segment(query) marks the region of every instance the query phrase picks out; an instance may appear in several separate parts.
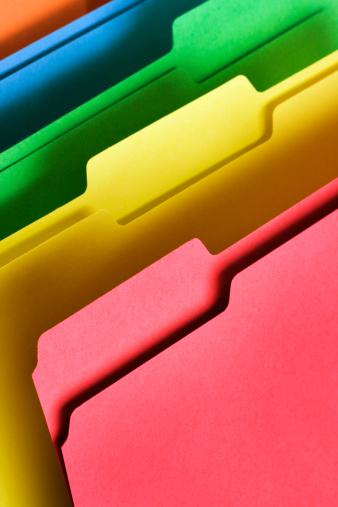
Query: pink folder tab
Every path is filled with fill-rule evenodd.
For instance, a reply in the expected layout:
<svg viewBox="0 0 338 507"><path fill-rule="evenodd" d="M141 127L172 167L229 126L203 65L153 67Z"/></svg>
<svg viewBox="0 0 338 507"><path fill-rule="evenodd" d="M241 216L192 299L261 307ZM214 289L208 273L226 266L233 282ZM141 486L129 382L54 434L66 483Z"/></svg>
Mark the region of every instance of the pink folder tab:
<svg viewBox="0 0 338 507"><path fill-rule="evenodd" d="M71 418L69 436L63 447L63 454L72 493L76 507L123 505L194 506L338 506L338 317L337 313L338 293L338 212L335 211L239 273L231 284L229 305L225 310L137 368L76 409ZM204 283L207 273L213 280L227 254L211 257L199 242L192 241L87 309L87 332L93 335L104 326L111 339L118 336L115 346L122 352L124 343L149 330L151 337L167 332L168 321L159 325L165 313L179 316L182 306L189 308L185 300L198 300L197 294L205 288L212 301L215 292ZM186 276L183 269L193 261L193 277ZM85 331L84 318L81 326L77 321L78 337ZM141 311L139 301L146 299ZM150 299L150 287L156 291Z"/></svg>
<svg viewBox="0 0 338 507"><path fill-rule="evenodd" d="M68 434L69 419L73 410L143 362L203 324L225 309L228 302L231 281L234 275L333 209L338 191L338 179L287 211L217 256L212 256L198 240L193 240L143 271L41 336L38 345L38 362L33 378L52 438L58 449Z"/></svg>

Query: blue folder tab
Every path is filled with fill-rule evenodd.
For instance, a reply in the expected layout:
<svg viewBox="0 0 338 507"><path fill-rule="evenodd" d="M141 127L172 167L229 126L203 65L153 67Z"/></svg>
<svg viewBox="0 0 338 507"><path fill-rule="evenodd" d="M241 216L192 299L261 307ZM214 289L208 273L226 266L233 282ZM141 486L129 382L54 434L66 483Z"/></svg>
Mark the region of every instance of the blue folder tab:
<svg viewBox="0 0 338 507"><path fill-rule="evenodd" d="M0 62L0 152L5 150L148 64L169 52L172 46L172 24L175 18L187 11L201 4L205 0L113 0L113 1Z"/></svg>

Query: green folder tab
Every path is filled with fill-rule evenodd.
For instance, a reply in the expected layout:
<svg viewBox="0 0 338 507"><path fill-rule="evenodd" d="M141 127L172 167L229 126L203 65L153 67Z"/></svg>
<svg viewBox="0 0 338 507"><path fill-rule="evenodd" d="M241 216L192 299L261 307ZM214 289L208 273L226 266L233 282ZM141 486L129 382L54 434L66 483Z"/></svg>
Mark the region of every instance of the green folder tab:
<svg viewBox="0 0 338 507"><path fill-rule="evenodd" d="M274 85L336 50L338 46L338 2L334 0L299 0L296 5L292 0L239 0L235 3L222 0L210 0L177 19L173 27L173 47L170 53L1 154L0 159L0 238L1 240L82 194L86 188L86 165L90 158L155 121L201 96L240 74L244 74L258 91L264 91Z"/></svg>

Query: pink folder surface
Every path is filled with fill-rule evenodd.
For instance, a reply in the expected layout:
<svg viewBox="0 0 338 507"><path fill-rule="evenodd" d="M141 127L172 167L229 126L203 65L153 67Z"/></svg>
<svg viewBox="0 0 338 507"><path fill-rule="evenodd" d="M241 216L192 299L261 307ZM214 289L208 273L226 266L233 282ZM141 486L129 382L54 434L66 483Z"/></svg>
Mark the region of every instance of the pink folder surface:
<svg viewBox="0 0 338 507"><path fill-rule="evenodd" d="M178 506L331 506L338 505L338 286L338 210L321 220L235 276L231 285L229 306L225 310L79 407L72 415L69 436L62 449L73 498L77 507L124 505ZM226 253L212 258L198 241L191 241L87 309L87 331L75 315L78 336L91 332L94 338L96 326L102 328L101 318L105 320L106 333L122 351L127 340L134 340L147 329L152 340L157 328L160 335L167 326L158 326L165 314L179 315L183 300L195 300L196 283L201 279L197 292L208 289L212 301L217 283L207 287L205 272L214 281L226 258ZM125 287L133 288L133 302L126 298ZM185 274L193 263L193 277ZM140 311L139 299L148 300Z"/></svg>

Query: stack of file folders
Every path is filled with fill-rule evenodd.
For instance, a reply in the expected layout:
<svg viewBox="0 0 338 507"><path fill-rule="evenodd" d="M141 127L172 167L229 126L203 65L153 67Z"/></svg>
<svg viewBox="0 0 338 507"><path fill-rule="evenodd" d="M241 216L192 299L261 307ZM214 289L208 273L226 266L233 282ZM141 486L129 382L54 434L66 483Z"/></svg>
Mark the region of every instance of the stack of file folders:
<svg viewBox="0 0 338 507"><path fill-rule="evenodd" d="M4 1L0 8L0 373L0 505L5 507L190 506L333 506L338 504L338 49L338 5L336 0L235 0L100 0Z"/></svg>

